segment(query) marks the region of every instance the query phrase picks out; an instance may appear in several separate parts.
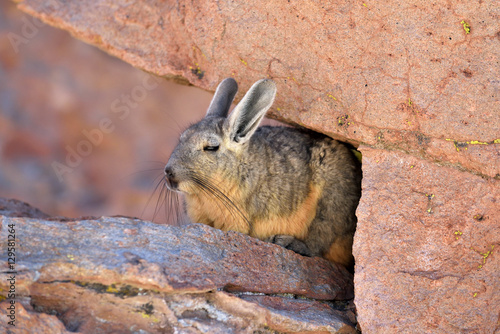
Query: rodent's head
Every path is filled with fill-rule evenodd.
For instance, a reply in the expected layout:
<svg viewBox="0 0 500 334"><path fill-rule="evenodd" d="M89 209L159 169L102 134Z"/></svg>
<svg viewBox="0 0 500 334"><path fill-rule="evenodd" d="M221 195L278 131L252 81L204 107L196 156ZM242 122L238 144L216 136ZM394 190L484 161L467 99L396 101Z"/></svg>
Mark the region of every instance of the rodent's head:
<svg viewBox="0 0 500 334"><path fill-rule="evenodd" d="M167 185L170 190L178 191L189 194L195 191L199 191L200 183L208 184L209 188L214 180L223 179L237 175L238 166L248 153L247 149L248 143L267 111L272 105L276 92L276 86L272 80L264 79L255 83L228 117L228 112L238 88L235 79L227 78L220 83L217 89L204 119L190 127L182 133L178 144L170 157L165 169Z"/></svg>

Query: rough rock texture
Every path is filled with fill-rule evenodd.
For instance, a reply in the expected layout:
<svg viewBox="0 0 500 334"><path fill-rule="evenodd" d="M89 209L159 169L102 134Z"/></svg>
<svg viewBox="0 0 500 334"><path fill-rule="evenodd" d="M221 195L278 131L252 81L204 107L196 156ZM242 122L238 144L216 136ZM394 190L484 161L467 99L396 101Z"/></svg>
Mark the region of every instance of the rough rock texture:
<svg viewBox="0 0 500 334"><path fill-rule="evenodd" d="M242 86L239 96L258 78L269 76L277 82L279 94L271 112L274 117L319 131L361 146L364 177L354 249L356 260L356 302L361 327L366 333L383 332L439 333L460 332L494 333L499 330L498 274L498 223L498 210L500 163L498 126L500 105L499 93L500 7L492 0L460 1L347 1L331 3L312 1L267 2L263 1L241 2L222 1L214 2L97 0L82 2L19 0L19 8L53 25L70 31L73 35L147 71L212 90L223 77L234 76Z"/></svg>
<svg viewBox="0 0 500 334"><path fill-rule="evenodd" d="M426 1L346 1L329 4L313 1L270 2L265 1L239 2L228 1L210 2L165 1L149 0L134 2L123 0L63 1L21 0L18 7L52 25L71 31L73 35L149 72L162 76L177 78L203 88L213 90L222 78L233 75L245 90L258 78L269 76L277 82L279 93L271 113L277 118L308 127L352 142L403 150L419 156L452 164L492 177L499 174L500 159L494 144L498 143L499 77L500 9L493 0L460 2L436 1L431 4Z"/></svg>
<svg viewBox="0 0 500 334"><path fill-rule="evenodd" d="M33 321L31 326L56 326L61 333L64 329L86 333L136 332L141 329L148 332L203 332L220 333L264 331L305 332L335 332L340 329L354 331L355 319L347 301L353 297L352 275L341 266L335 266L320 258L305 258L283 248L233 232L227 233L203 225L167 226L124 217L72 220L26 218L26 213L21 212L16 216L0 216L2 248L2 259L7 259L7 240L9 229L14 228L16 237L15 254L16 262L12 269L3 261L0 276L0 294L6 299L10 288L10 271L15 270L15 301L31 311L18 309L16 321ZM32 313L32 309L39 312L55 315L66 325L61 327L54 318ZM11 329L8 317L1 317L0 324L4 329ZM14 208L5 208L11 213L20 203L5 201L7 207L11 203Z"/></svg>
<svg viewBox="0 0 500 334"><path fill-rule="evenodd" d="M49 216L38 209L33 207L26 203L18 200L12 199L0 198L0 216L11 217L16 217L39 218L48 218Z"/></svg>
<svg viewBox="0 0 500 334"><path fill-rule="evenodd" d="M6 318L8 322L11 320L7 318L8 314L7 309L11 304L8 302L0 302L0 328L2 333L11 334L25 334L40 333L67 334L72 332L67 331L63 323L55 316L42 313L36 313L25 309L22 304L16 304L16 315L15 328L11 327L6 324Z"/></svg>
<svg viewBox="0 0 500 334"><path fill-rule="evenodd" d="M362 146L364 175L363 182L363 199L358 208L358 227L355 238L354 254L356 259L355 288L355 301L358 312L358 320L364 333L498 333L500 329L500 258L498 254L500 247L500 189L496 180L488 180L468 173L445 167L398 152L389 152Z"/></svg>

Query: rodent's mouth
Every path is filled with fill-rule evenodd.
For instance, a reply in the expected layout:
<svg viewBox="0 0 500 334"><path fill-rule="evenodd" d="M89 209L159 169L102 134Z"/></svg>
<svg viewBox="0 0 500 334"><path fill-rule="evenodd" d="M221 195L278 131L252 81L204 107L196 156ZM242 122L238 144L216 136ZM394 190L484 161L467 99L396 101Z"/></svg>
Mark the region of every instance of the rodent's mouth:
<svg viewBox="0 0 500 334"><path fill-rule="evenodd" d="M166 177L166 181L165 183L167 188L171 191L180 192L179 187L179 183L170 178Z"/></svg>

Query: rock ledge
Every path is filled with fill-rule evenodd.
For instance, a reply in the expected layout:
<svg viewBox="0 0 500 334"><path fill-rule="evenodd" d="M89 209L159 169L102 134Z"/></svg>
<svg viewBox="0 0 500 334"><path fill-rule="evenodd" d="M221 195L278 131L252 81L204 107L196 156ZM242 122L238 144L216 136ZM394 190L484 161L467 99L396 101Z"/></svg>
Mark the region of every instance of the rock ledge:
<svg viewBox="0 0 500 334"><path fill-rule="evenodd" d="M226 233L203 225L169 226L123 217L107 217L77 220L47 220L46 216L25 204L10 200L1 200L2 240L7 240L9 225L16 230L16 299L18 325L27 330L41 326L48 332L76 331L86 333L134 332L141 329L149 333L181 331L190 333L207 332L229 333L234 332L251 333L257 330L264 332L335 332L341 329L354 331L355 319L348 300L353 298L352 275L343 268L335 266L320 258L305 258L285 249L233 232ZM0 276L2 295L7 298L9 269L4 262ZM8 330L6 309L10 300L2 302L0 326ZM2 247L2 258L7 258L6 247Z"/></svg>

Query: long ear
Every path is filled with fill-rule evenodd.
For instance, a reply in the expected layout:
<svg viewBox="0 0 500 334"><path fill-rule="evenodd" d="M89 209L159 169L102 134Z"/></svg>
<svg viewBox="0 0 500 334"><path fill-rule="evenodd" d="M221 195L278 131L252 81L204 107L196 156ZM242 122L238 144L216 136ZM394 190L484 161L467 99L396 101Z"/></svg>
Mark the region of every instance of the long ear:
<svg viewBox="0 0 500 334"><path fill-rule="evenodd" d="M208 109L205 117L213 116L222 117L227 117L228 112L232 102L238 89L238 86L236 82L233 78L226 78L219 84L217 88L213 98Z"/></svg>
<svg viewBox="0 0 500 334"><path fill-rule="evenodd" d="M231 140L240 143L246 142L250 138L257 128L267 111L273 103L276 93L276 85L271 79L262 79L253 84L253 85L245 95L241 101L234 109L226 121L229 134Z"/></svg>

